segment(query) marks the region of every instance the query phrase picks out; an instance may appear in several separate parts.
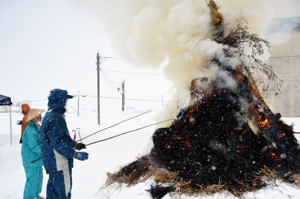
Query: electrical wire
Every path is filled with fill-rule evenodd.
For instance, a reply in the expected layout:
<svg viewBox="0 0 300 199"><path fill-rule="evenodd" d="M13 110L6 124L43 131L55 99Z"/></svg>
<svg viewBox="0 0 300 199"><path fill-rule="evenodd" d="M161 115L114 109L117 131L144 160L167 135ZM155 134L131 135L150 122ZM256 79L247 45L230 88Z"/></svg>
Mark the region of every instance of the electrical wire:
<svg viewBox="0 0 300 199"><path fill-rule="evenodd" d="M120 124L133 119L139 117L143 115L151 112L152 111L148 111L144 112L135 116L128 118L112 125L104 128L100 130L88 135L89 136L86 136L79 140L77 142L81 141L96 134L108 129L116 126Z"/></svg>
<svg viewBox="0 0 300 199"><path fill-rule="evenodd" d="M84 146L87 146L92 145L97 143L106 141L120 136L134 132L148 127L156 125L162 123L173 120L173 118L171 119L169 119L159 122L148 125L135 129L131 130L118 134L114 136L113 136L103 139L93 142L89 143Z"/></svg>

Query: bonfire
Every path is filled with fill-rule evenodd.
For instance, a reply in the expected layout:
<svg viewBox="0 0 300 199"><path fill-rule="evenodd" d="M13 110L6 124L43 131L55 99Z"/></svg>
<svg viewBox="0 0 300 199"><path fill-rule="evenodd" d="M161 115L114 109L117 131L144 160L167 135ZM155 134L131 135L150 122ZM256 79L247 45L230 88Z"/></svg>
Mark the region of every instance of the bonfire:
<svg viewBox="0 0 300 199"><path fill-rule="evenodd" d="M154 146L150 154L144 156L124 167L119 171L113 174L108 173L110 183L116 182L131 185L144 181L150 178L157 184L152 185L149 190L153 198L162 198L165 194L172 192L192 194L199 193L213 193L226 190L237 196L249 191L254 191L265 186L268 179L280 179L287 182L296 183L300 170L300 150L292 126L286 125L281 119L280 113L274 113L266 103L262 91L279 89L280 81L269 65L265 63L262 57L269 48L268 42L249 32L246 25L240 24L232 30L229 34L225 34L223 28L223 17L214 1L210 1L208 7L214 28L212 40L223 46L221 51L215 53L214 57L207 62L207 69L214 72L212 76L195 79L191 82L190 91L190 104L179 112L170 127L157 129L153 135Z"/></svg>

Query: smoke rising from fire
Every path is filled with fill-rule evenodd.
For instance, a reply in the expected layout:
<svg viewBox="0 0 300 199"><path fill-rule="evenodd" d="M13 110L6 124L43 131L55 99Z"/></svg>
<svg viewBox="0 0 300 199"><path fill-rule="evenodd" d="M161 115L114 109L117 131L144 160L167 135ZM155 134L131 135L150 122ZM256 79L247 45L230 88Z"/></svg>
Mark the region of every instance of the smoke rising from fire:
<svg viewBox="0 0 300 199"><path fill-rule="evenodd" d="M102 0L76 0L80 7L86 7L90 11L99 14L107 26L107 30L111 38L115 51L120 54L123 58L139 66L145 66L157 68L162 67L166 76L173 84L173 88L178 97L174 97L174 104L178 105L178 99L189 96L188 91L192 79L210 75L212 72L203 68L209 59L222 51L223 46L210 39L213 29L210 16L210 11L207 5L208 1L202 0L112 0L108 1ZM284 16L294 10L296 0L282 1L284 0L215 0L224 18L225 34L231 32L239 23L245 23L252 33L262 34L273 19Z"/></svg>

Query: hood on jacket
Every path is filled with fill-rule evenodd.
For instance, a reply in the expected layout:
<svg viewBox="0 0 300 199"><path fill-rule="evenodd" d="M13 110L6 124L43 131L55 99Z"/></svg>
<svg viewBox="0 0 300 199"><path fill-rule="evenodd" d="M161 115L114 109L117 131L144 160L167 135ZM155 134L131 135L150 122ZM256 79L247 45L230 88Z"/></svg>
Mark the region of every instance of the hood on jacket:
<svg viewBox="0 0 300 199"><path fill-rule="evenodd" d="M54 89L50 91L50 95L48 97L48 106L49 110L58 111L66 112L64 111L66 111L65 107L67 99L73 98L73 96L67 94L69 93L65 90L59 89Z"/></svg>
<svg viewBox="0 0 300 199"><path fill-rule="evenodd" d="M27 115L30 109L30 106L27 104L23 104L21 105L22 113L25 115Z"/></svg>

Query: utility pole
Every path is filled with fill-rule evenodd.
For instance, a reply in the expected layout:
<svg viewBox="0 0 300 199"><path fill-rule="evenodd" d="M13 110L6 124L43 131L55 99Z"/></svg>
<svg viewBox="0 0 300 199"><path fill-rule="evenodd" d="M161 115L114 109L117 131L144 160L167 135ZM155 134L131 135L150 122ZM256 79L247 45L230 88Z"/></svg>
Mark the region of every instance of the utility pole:
<svg viewBox="0 0 300 199"><path fill-rule="evenodd" d="M10 124L10 146L12 146L12 112L11 105L9 105L9 110Z"/></svg>
<svg viewBox="0 0 300 199"><path fill-rule="evenodd" d="M98 125L100 125L100 72L101 68L100 67L101 63L107 59L107 58L111 58L113 57L108 57L100 55L100 53L98 52L96 57L97 61L96 63L97 67L97 95L97 117Z"/></svg>
<svg viewBox="0 0 300 199"><path fill-rule="evenodd" d="M77 116L80 116L80 97L87 97L87 95L80 95L80 91L78 89L77 100Z"/></svg>
<svg viewBox="0 0 300 199"><path fill-rule="evenodd" d="M125 109L125 80L123 80L122 83L122 93L121 91L122 99L122 111L126 110Z"/></svg>
<svg viewBox="0 0 300 199"><path fill-rule="evenodd" d="M78 89L77 100L77 115L79 118L80 104L80 92Z"/></svg>
<svg viewBox="0 0 300 199"><path fill-rule="evenodd" d="M98 125L100 125L100 66L101 62L99 52L97 54L96 60L97 58L97 63L96 61L97 67L97 117Z"/></svg>

